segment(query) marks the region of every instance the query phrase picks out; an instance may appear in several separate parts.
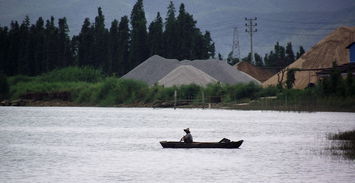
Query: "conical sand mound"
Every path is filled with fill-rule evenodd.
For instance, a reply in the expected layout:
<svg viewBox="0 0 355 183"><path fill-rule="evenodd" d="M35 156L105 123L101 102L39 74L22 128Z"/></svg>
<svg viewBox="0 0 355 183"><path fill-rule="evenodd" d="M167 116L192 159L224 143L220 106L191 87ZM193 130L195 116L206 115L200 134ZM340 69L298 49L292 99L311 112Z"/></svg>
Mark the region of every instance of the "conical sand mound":
<svg viewBox="0 0 355 183"><path fill-rule="evenodd" d="M262 84L260 82L251 76L234 68L230 65L227 62L213 59L208 59L210 60L205 60L181 61L181 64L187 65L191 65L195 67L208 74L219 81L219 82L229 84L246 83L253 82L258 84Z"/></svg>
<svg viewBox="0 0 355 183"><path fill-rule="evenodd" d="M157 55L154 55L136 67L128 73L127 74L123 76L123 78L143 81L149 84L150 85L152 85L156 83L174 69L180 65L178 60L174 59L168 59L161 57Z"/></svg>
<svg viewBox="0 0 355 183"><path fill-rule="evenodd" d="M191 66L196 69L191 69L191 67L181 67L179 72L185 71L190 73L190 80L192 75L192 71L198 72L199 74L204 73L201 78L206 78L206 73L210 77L222 83L231 84L246 83L253 82L260 85L260 82L254 78L245 73L238 70L234 68L227 63L223 61L215 60L196 60L192 61L186 60L180 62L175 59L166 59L160 56L154 55L139 65L131 71L122 77L122 78L139 80L147 83L150 85L157 83L173 70L180 66ZM165 82L164 86L172 86ZM198 79L198 74L194 74ZM184 82L188 84L188 81Z"/></svg>
<svg viewBox="0 0 355 183"><path fill-rule="evenodd" d="M159 81L158 84L163 85L167 87L183 85L192 84L196 84L201 86L205 86L210 83L215 83L218 81L217 80L204 72L190 65L182 65L173 70Z"/></svg>
<svg viewBox="0 0 355 183"><path fill-rule="evenodd" d="M347 48L345 47L355 41L355 27L340 27L333 32L318 43L314 46L308 51L300 58L293 63L286 67L288 68L313 69L327 68L332 67L332 62L336 61L338 65L349 63L349 54ZM296 79L294 87L302 89L306 87L310 83L317 83L316 71L300 71L295 74ZM278 78L277 74L276 74L262 84L263 86L276 85L278 84ZM286 72L283 81L284 83L286 80Z"/></svg>

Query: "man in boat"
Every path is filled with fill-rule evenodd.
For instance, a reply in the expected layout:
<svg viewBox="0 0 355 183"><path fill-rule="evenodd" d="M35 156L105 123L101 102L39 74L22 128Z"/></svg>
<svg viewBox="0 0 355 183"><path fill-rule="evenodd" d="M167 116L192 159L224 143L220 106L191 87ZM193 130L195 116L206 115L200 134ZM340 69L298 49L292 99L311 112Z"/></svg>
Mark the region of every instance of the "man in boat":
<svg viewBox="0 0 355 183"><path fill-rule="evenodd" d="M186 143L192 143L193 141L192 135L191 134L189 128L187 128L183 130L186 132L186 136L185 134L181 139L180 142L183 141Z"/></svg>

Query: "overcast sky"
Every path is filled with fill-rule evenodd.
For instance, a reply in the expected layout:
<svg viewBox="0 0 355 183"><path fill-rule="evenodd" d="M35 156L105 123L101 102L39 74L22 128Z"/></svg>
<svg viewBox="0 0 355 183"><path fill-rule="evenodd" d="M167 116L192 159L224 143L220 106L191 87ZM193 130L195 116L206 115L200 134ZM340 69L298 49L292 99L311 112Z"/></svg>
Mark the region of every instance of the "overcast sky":
<svg viewBox="0 0 355 183"><path fill-rule="evenodd" d="M181 2L184 3L188 12L192 13L198 22L198 26L203 30L209 30L217 47L217 51L225 55L231 50L233 34L233 28L238 26L241 51L242 57L247 54L249 47L249 42L248 35L244 32L245 26L244 17L258 17L258 31L255 35L255 49L262 54L269 51L277 40L284 44L288 41L292 41L295 46L303 45L307 48L313 45L337 27L343 25L355 25L355 15L353 12L355 8L355 0L173 0L177 10ZM79 33L84 18L89 17L92 21L97 13L97 7L102 6L106 20L107 28L115 17L117 19L125 15L129 15L136 0L0 0L0 26L7 26L13 20L22 21L27 14L31 19L33 24L40 15L46 19L53 15L56 18L67 17L71 35ZM166 14L166 8L169 4L169 0L144 0L144 7L149 24L159 10L164 18Z"/></svg>

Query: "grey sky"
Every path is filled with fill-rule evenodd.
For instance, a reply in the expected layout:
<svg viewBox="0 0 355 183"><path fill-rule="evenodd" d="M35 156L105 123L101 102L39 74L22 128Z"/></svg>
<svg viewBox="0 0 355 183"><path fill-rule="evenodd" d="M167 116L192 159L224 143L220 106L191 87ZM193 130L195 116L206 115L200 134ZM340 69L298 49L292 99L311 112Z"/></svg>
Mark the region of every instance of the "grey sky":
<svg viewBox="0 0 355 183"><path fill-rule="evenodd" d="M355 0L247 0L173 0L178 12L180 3L184 3L188 12L192 13L198 22L198 26L203 30L210 30L217 47L217 51L225 55L231 50L233 27L239 27L240 44L243 56L247 55L249 44L247 35L244 31L244 17L258 17L258 33L255 34L255 43L256 51L263 54L271 49L277 40L284 44L288 41L292 41L295 46L303 45L307 48L317 42L332 30L338 26L343 25L355 25L355 14L351 12L355 7ZM71 34L77 34L80 30L84 18L89 17L92 21L97 13L97 7L102 6L106 20L106 27L108 27L114 18L119 19L123 16L129 14L136 0L30 0L0 0L0 26L7 26L13 20L22 21L26 15L30 16L32 24L40 16L46 19L52 15L56 18L67 17ZM169 0L144 0L145 11L149 23L155 16L159 10L164 18Z"/></svg>

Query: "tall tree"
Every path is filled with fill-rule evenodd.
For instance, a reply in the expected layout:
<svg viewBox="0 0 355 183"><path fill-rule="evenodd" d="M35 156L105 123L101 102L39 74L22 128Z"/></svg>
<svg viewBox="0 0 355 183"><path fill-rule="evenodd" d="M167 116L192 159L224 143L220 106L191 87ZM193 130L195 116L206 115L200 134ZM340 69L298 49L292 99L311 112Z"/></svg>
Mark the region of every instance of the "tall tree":
<svg viewBox="0 0 355 183"><path fill-rule="evenodd" d="M109 65L111 65L111 61L109 57L108 56L108 32L105 28L105 18L103 14L102 9L100 6L98 9L98 14L95 18L94 31L94 36L93 65L96 67L100 67L104 69L104 71L108 71L110 69Z"/></svg>
<svg viewBox="0 0 355 183"><path fill-rule="evenodd" d="M46 38L45 45L46 50L45 51L45 63L43 71L46 72L54 69L58 67L58 44L57 46L58 40L57 42L58 34L58 29L55 25L55 21L53 16L50 18L51 19L46 21L45 30L45 34Z"/></svg>
<svg viewBox="0 0 355 183"><path fill-rule="evenodd" d="M215 58L215 44L212 39L211 36L210 32L208 31L206 31L204 36L205 42L205 46L206 44L207 50L208 58Z"/></svg>
<svg viewBox="0 0 355 183"><path fill-rule="evenodd" d="M69 28L67 24L66 18L65 17L58 20L58 62L59 60L58 65L60 67L65 67L71 65L72 65L73 61L71 49L70 44L70 39L68 34L69 32Z"/></svg>
<svg viewBox="0 0 355 183"><path fill-rule="evenodd" d="M0 74L2 73L6 73L6 70L9 69L8 65L8 61L9 45L9 35L8 28L6 27L0 27Z"/></svg>
<svg viewBox="0 0 355 183"><path fill-rule="evenodd" d="M264 62L265 60L265 65L268 67L274 67L276 70L276 68L279 70L284 67L287 66L286 57L286 51L284 47L279 44L279 42L277 42L274 47L274 50L272 51L270 51L270 53L265 55Z"/></svg>
<svg viewBox="0 0 355 183"><path fill-rule="evenodd" d="M41 73L44 72L44 68L43 67L45 60L45 52L44 54L45 46L45 38L46 40L45 34L44 21L42 17L39 17L37 21L31 34L31 37L33 46L32 46L34 49L34 63L32 63L31 71L32 75L36 75Z"/></svg>
<svg viewBox="0 0 355 183"><path fill-rule="evenodd" d="M176 58L180 60L187 59L193 59L194 55L193 54L194 41L197 38L196 33L198 34L196 28L195 29L196 22L190 14L185 11L185 7L183 3L180 6L179 10L179 14L177 18L177 39L178 37L177 46L177 56Z"/></svg>
<svg viewBox="0 0 355 183"><path fill-rule="evenodd" d="M163 34L164 40L164 52L163 56L167 58L176 58L177 54L176 54L178 38L177 37L177 31L176 29L177 25L175 13L176 12L175 7L172 1L171 0L168 7L167 14L165 24L165 30Z"/></svg>
<svg viewBox="0 0 355 183"><path fill-rule="evenodd" d="M127 16L123 16L120 21L118 29L119 38L118 43L118 57L119 55L118 62L120 66L120 67L118 71L118 76L122 76L128 72L130 71L129 58L130 37L129 21Z"/></svg>
<svg viewBox="0 0 355 183"><path fill-rule="evenodd" d="M149 25L148 42L149 52L149 56L156 55L162 55L163 51L163 36L162 38L163 32L163 22L159 12L158 12L156 17L154 21Z"/></svg>
<svg viewBox="0 0 355 183"><path fill-rule="evenodd" d="M111 63L109 69L110 73L115 73L117 76L120 65L119 67L119 57L118 53L119 41L118 21L115 19L114 19L111 24L111 27L109 33L109 62Z"/></svg>
<svg viewBox="0 0 355 183"><path fill-rule="evenodd" d="M255 63L255 65L260 67L264 66L264 64L262 58L258 53L254 53ZM249 52L248 56L243 58L242 57L242 61L247 62L251 64L254 64L252 63L251 62L251 53Z"/></svg>
<svg viewBox="0 0 355 183"><path fill-rule="evenodd" d="M29 55L31 52L29 48L30 48L29 39L30 41L30 20L28 16L26 16L24 20L20 26L20 30L18 43L20 48L19 51L19 58L17 64L17 73L28 75L30 75L30 62L33 62L33 60L29 60Z"/></svg>
<svg viewBox="0 0 355 183"><path fill-rule="evenodd" d="M143 0L138 0L134 6L131 13L131 24L132 28L131 33L131 37L130 58L130 67L131 69L138 65L146 59L148 58L149 54L149 50L147 44L147 32L146 23L147 23L143 6Z"/></svg>
<svg viewBox="0 0 355 183"><path fill-rule="evenodd" d="M20 49L19 38L20 40L20 30L19 25L17 21L12 21L10 27L8 42L9 40L9 51L7 59L5 63L5 73L8 75L13 75L18 74L17 68L18 66L18 61Z"/></svg>
<svg viewBox="0 0 355 183"><path fill-rule="evenodd" d="M262 58L258 53L254 53L255 63L255 65L260 67L264 66L264 64Z"/></svg>
<svg viewBox="0 0 355 183"><path fill-rule="evenodd" d="M296 55L296 59L299 59L305 52L304 48L301 46L300 45L299 50Z"/></svg>
<svg viewBox="0 0 355 183"><path fill-rule="evenodd" d="M294 62L295 60L295 56L293 50L292 43L290 42L288 42L286 46L286 52L285 50L286 56L286 65L288 65Z"/></svg>
<svg viewBox="0 0 355 183"><path fill-rule="evenodd" d="M78 65L81 66L89 65L93 66L94 65L93 60L93 55L92 51L94 50L94 43L93 45L94 39L94 29L90 22L89 18L87 18L85 19L78 37Z"/></svg>

